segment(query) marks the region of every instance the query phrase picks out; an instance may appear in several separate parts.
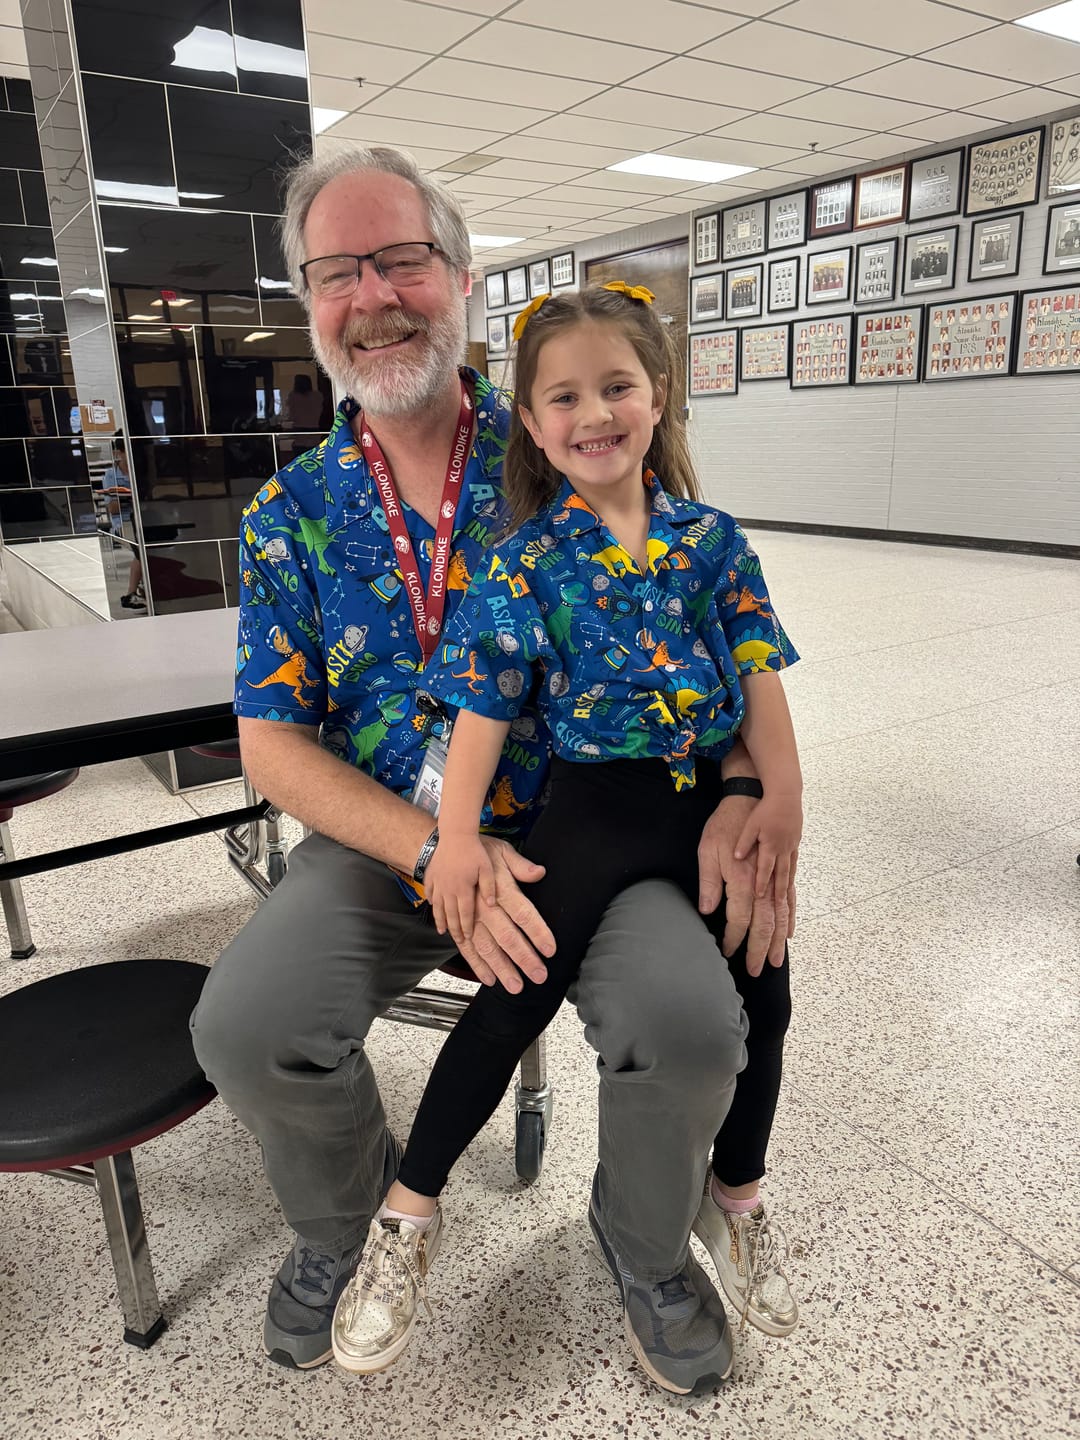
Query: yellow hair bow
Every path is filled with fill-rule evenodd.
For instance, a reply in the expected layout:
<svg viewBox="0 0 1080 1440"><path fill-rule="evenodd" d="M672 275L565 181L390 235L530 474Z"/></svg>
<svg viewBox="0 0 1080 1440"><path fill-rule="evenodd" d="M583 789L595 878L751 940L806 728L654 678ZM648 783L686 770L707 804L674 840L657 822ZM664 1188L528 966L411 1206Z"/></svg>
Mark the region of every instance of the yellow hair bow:
<svg viewBox="0 0 1080 1440"><path fill-rule="evenodd" d="M531 318L550 297L550 293L544 293L531 301L529 305L518 314L514 321L512 332L514 341L519 342L526 325Z"/></svg>
<svg viewBox="0 0 1080 1440"><path fill-rule="evenodd" d="M650 305L654 302L655 296L653 292L643 285L632 286L622 281L615 281L604 284L603 288L610 291L623 294L629 298Z"/></svg>

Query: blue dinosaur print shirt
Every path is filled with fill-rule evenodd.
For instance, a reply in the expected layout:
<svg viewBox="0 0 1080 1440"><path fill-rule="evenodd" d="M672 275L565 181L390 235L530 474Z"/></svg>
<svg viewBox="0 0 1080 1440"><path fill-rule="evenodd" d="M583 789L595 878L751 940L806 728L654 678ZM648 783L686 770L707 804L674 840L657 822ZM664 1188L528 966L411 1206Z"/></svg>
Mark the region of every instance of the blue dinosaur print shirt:
<svg viewBox="0 0 1080 1440"><path fill-rule="evenodd" d="M243 514L240 542L240 615L234 712L240 716L322 727L321 744L399 794L411 794L432 720L415 702L421 655L389 528L366 463L350 427L358 406L350 398L341 403L326 441L281 469L259 492ZM476 371L462 370L476 403L476 434L464 478L448 572L446 622L464 596L479 557L499 528L502 509L501 472L510 417L509 401ZM549 737L534 717L520 715L497 772L487 829L510 836L524 829L548 771ZM425 588L429 581L435 531L422 516L403 505Z"/></svg>
<svg viewBox="0 0 1080 1440"><path fill-rule="evenodd" d="M534 704L551 730L555 752L571 761L601 761L618 757L665 758L677 789L694 784L694 755L722 756L732 746L745 710L739 676L784 667L799 658L774 613L757 556L733 517L707 505L667 495L651 472L645 472L652 507L645 574L565 478L556 500L484 556L425 673L423 685L444 702L512 723Z"/></svg>

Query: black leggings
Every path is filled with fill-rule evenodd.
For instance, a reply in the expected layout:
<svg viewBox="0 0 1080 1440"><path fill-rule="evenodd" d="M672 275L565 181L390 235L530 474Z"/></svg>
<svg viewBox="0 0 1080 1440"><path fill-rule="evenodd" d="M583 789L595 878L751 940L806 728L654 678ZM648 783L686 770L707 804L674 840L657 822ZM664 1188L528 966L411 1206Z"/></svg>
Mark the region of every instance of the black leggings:
<svg viewBox="0 0 1080 1440"><path fill-rule="evenodd" d="M452 1166L497 1108L524 1050L548 1025L565 997L606 908L616 895L641 879L668 878L680 886L696 908L698 892L697 847L703 827L720 800L720 770L716 762L697 760L697 785L677 793L665 761L648 759L573 764L554 757L551 796L524 849L529 858L546 866L545 877L527 891L554 934L557 946L543 984L526 983L519 994L509 994L500 984L480 989L442 1047L422 1098L397 1178L410 1189L428 1196L440 1195ZM761 1178L780 1085L783 1041L790 1017L788 961L753 978L746 973L745 941L727 962L749 1019L748 1062L738 1081L734 1100L714 1144L714 1172L731 1187ZM719 948L724 926L724 904L705 921ZM663 954L657 963L678 965L678 954Z"/></svg>

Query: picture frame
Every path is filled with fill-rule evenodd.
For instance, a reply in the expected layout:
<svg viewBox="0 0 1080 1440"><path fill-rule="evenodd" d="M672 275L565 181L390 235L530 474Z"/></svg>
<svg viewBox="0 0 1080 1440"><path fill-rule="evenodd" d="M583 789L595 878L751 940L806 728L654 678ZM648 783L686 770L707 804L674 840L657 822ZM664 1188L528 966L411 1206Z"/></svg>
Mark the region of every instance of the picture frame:
<svg viewBox="0 0 1080 1440"><path fill-rule="evenodd" d="M1047 197L1051 198L1080 189L1080 111L1073 115L1052 123L1049 133L1047 180Z"/></svg>
<svg viewBox="0 0 1080 1440"><path fill-rule="evenodd" d="M858 245L856 255L854 301L857 306L890 304L895 298L896 288L896 272L899 247L897 236L881 241L865 242Z"/></svg>
<svg viewBox="0 0 1080 1440"><path fill-rule="evenodd" d="M925 308L925 336L922 373L923 380L932 383L960 379L1006 378L1012 372L1019 307L1016 292L987 296L980 295L953 300L928 302Z"/></svg>
<svg viewBox="0 0 1080 1440"><path fill-rule="evenodd" d="M495 356L506 356L509 346L509 331L508 316L504 314L488 316L486 321L487 331L487 354Z"/></svg>
<svg viewBox="0 0 1080 1440"><path fill-rule="evenodd" d="M696 268L719 263L719 211L696 217L694 224L694 264Z"/></svg>
<svg viewBox="0 0 1080 1440"><path fill-rule="evenodd" d="M849 385L850 377L854 314L849 313L806 317L791 322L791 369L790 388L795 389L817 389Z"/></svg>
<svg viewBox="0 0 1080 1440"><path fill-rule="evenodd" d="M725 272L726 316L728 320L757 317L762 314L762 289L763 265L759 263L732 267Z"/></svg>
<svg viewBox="0 0 1080 1440"><path fill-rule="evenodd" d="M909 175L909 165L906 162L863 172L856 177L853 221L853 229L860 230L900 223L905 218Z"/></svg>
<svg viewBox="0 0 1080 1440"><path fill-rule="evenodd" d="M506 271L506 285L507 303L511 305L525 304L528 300L528 281L527 270L525 266L519 266Z"/></svg>
<svg viewBox="0 0 1080 1440"><path fill-rule="evenodd" d="M908 197L906 216L908 223L915 224L959 215L961 208L966 153L963 148L959 148L910 161Z"/></svg>
<svg viewBox="0 0 1080 1440"><path fill-rule="evenodd" d="M690 278L690 324L697 324L724 319L724 277L722 271L710 275Z"/></svg>
<svg viewBox="0 0 1080 1440"><path fill-rule="evenodd" d="M530 263L528 267L530 300L551 292L551 273L550 262L547 258Z"/></svg>
<svg viewBox="0 0 1080 1440"><path fill-rule="evenodd" d="M854 176L847 176L842 179L829 181L813 186L810 191L809 238L817 238L851 231L853 221Z"/></svg>
<svg viewBox="0 0 1080 1440"><path fill-rule="evenodd" d="M769 325L754 327L745 327L740 330L740 383L754 383L759 381L786 380L790 378L790 323L780 322Z"/></svg>
<svg viewBox="0 0 1080 1440"><path fill-rule="evenodd" d="M799 280L800 276L801 257L797 255L768 261L768 286L767 307L770 312L781 312L798 309L800 302Z"/></svg>
<svg viewBox="0 0 1080 1440"><path fill-rule="evenodd" d="M485 287L486 309L504 308L507 304L506 283L505 271L485 274Z"/></svg>
<svg viewBox="0 0 1080 1440"><path fill-rule="evenodd" d="M740 261L765 253L767 246L766 219L766 201L762 200L745 202L726 208L720 212L721 238L721 257L723 262Z"/></svg>
<svg viewBox="0 0 1080 1440"><path fill-rule="evenodd" d="M738 330L733 328L693 333L688 337L688 355L689 397L694 398L735 395L738 391Z"/></svg>
<svg viewBox="0 0 1080 1440"><path fill-rule="evenodd" d="M973 282L1015 276L1019 272L1024 215L1021 211L1007 216L995 216L973 222L970 241L968 281Z"/></svg>
<svg viewBox="0 0 1080 1440"><path fill-rule="evenodd" d="M1080 369L1080 276L1073 283L1041 290L1022 292L1017 323L1018 338L1014 372L1017 376L1056 373L1076 374Z"/></svg>
<svg viewBox="0 0 1080 1440"><path fill-rule="evenodd" d="M573 252L566 252L551 257L551 284L553 290L573 286L575 280Z"/></svg>
<svg viewBox="0 0 1080 1440"><path fill-rule="evenodd" d="M969 217L987 212L1033 205L1038 203L1042 156L1045 132L1041 125L969 145L967 157L967 180L964 214Z"/></svg>
<svg viewBox="0 0 1080 1440"><path fill-rule="evenodd" d="M909 294L941 289L948 290L954 288L959 225L927 231L911 232L904 236L904 250L902 294Z"/></svg>
<svg viewBox="0 0 1080 1440"><path fill-rule="evenodd" d="M806 290L804 302L807 307L825 304L847 302L850 296L852 252L851 246L827 251L811 252L806 258Z"/></svg>
<svg viewBox="0 0 1080 1440"><path fill-rule="evenodd" d="M852 380L855 385L903 384L920 382L924 307L918 303L906 306L860 312L857 316Z"/></svg>
<svg viewBox="0 0 1080 1440"><path fill-rule="evenodd" d="M1075 200L1063 202L1048 208L1047 225L1042 271L1046 275L1080 269L1080 195Z"/></svg>
<svg viewBox="0 0 1080 1440"><path fill-rule="evenodd" d="M806 240L809 191L804 189L769 198L767 204L767 249L771 251L802 246Z"/></svg>

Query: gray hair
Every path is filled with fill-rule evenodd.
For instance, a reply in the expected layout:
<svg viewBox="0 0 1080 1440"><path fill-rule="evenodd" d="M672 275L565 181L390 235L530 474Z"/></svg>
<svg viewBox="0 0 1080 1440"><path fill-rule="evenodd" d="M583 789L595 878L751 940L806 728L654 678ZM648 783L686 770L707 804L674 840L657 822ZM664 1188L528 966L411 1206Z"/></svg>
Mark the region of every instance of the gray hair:
<svg viewBox="0 0 1080 1440"><path fill-rule="evenodd" d="M305 261L304 229L311 206L323 188L336 178L357 173L374 172L398 176L414 186L427 206L432 235L451 268L468 275L472 255L467 223L459 201L448 188L423 173L414 158L405 151L388 147L366 147L358 145L336 149L329 155L304 157L288 171L285 178L285 212L278 224L290 282L306 308L310 308L310 297L299 266Z"/></svg>

